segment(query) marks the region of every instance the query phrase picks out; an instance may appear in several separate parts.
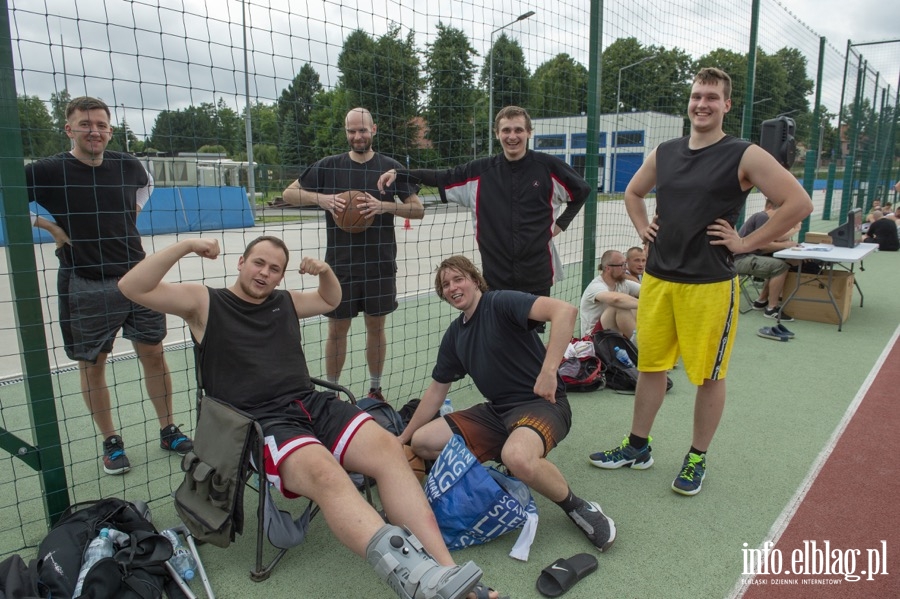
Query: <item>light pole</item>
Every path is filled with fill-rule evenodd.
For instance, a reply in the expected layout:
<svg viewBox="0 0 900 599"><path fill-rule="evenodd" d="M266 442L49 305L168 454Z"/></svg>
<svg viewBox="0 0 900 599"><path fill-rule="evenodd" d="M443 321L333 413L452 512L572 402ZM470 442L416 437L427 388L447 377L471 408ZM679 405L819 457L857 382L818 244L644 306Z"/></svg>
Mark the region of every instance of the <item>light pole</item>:
<svg viewBox="0 0 900 599"><path fill-rule="evenodd" d="M613 138L609 144L614 164L607 166L612 166L610 193L616 193L616 179L617 163L619 122L620 100L620 96L622 72L647 61L658 57L660 55L656 54L644 58L638 61L623 67L618 70L618 77L616 101L615 124L615 128Z"/></svg>
<svg viewBox="0 0 900 599"><path fill-rule="evenodd" d="M493 112L494 69L494 49L493 40L494 34L520 21L527 19L536 14L535 11L530 11L521 15L515 20L492 31L490 38L491 45L490 52L489 87L489 156L493 156L493 128L492 126L494 117Z"/></svg>
<svg viewBox="0 0 900 599"><path fill-rule="evenodd" d="M750 107L750 111L744 111L742 118L742 124L741 131L748 130L748 128L745 128L743 120L747 118L752 118L755 113L755 106L772 100L774 99L772 97L768 97L753 101Z"/></svg>

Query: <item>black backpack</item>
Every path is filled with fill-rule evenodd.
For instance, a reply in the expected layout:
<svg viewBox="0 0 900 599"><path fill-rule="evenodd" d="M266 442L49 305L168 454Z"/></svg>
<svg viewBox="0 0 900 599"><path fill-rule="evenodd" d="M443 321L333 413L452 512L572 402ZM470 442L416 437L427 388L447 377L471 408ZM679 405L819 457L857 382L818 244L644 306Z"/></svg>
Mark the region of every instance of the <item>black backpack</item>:
<svg viewBox="0 0 900 599"><path fill-rule="evenodd" d="M606 329L594 332L593 337L596 354L606 367L606 387L613 390L629 393L633 393L636 389L638 374L637 367L627 367L617 359L615 350L616 346L626 351L633 364L638 365L638 350L632 341L617 331ZM673 382L667 376L667 391L672 388Z"/></svg>
<svg viewBox="0 0 900 599"><path fill-rule="evenodd" d="M171 578L164 564L172 556L173 548L167 539L158 533L143 511L130 502L115 497L76 504L67 509L40 544L34 565L40 597L72 597L82 564L84 549L99 533L102 528L113 528L130 536L130 542L124 547L117 549L113 557L101 559L90 570L85 580L81 597L93 599L156 599L164 596L181 599L185 597Z"/></svg>
<svg viewBox="0 0 900 599"><path fill-rule="evenodd" d="M406 425L403 418L398 411L394 409L392 405L386 401L368 396L357 400L357 407L371 415L378 424L393 434L398 435L402 433Z"/></svg>
<svg viewBox="0 0 900 599"><path fill-rule="evenodd" d="M638 364L638 356L637 349L631 341L619 332L607 328L593 333L593 340L596 354L606 367L606 387L613 390L620 391L634 392L636 388L638 372L636 367L627 367L616 358L615 351L616 346L625 350L634 364Z"/></svg>

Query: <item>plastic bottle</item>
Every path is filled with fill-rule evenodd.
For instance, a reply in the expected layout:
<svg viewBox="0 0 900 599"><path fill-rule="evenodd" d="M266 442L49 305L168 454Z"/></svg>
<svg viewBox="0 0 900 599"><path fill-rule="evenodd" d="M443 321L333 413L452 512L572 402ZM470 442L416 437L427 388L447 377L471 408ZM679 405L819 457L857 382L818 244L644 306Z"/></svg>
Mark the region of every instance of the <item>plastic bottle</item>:
<svg viewBox="0 0 900 599"><path fill-rule="evenodd" d="M440 408L439 413L442 416L453 412L454 410L449 395L444 400L444 401Z"/></svg>
<svg viewBox="0 0 900 599"><path fill-rule="evenodd" d="M109 529L103 527L98 536L93 539L86 548L83 555L82 567L80 569L73 597L79 597L82 593L82 589L84 581L92 566L103 558L110 557L114 554L114 548L112 540L109 537Z"/></svg>
<svg viewBox="0 0 900 599"><path fill-rule="evenodd" d="M630 358L626 350L616 346L614 349L615 355L619 362L628 368L632 368L636 367Z"/></svg>
<svg viewBox="0 0 900 599"><path fill-rule="evenodd" d="M165 529L159 533L167 538L172 545L174 550L173 555L168 561L185 582L190 582L194 577L196 569L196 564L192 553L181 541L177 532L171 529Z"/></svg>

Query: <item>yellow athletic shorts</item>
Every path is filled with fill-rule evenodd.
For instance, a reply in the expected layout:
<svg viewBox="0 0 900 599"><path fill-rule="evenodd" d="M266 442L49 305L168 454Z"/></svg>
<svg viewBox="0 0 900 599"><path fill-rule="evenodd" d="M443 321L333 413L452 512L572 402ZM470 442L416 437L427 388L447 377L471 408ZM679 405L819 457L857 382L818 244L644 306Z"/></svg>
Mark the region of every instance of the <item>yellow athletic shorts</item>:
<svg viewBox="0 0 900 599"><path fill-rule="evenodd" d="M638 370L648 372L659 372L671 369L681 355L689 381L699 386L706 380L720 380L725 378L738 323L739 281L737 277L728 281L701 284L668 282L645 273L642 280L637 317L637 341L639 353Z"/></svg>

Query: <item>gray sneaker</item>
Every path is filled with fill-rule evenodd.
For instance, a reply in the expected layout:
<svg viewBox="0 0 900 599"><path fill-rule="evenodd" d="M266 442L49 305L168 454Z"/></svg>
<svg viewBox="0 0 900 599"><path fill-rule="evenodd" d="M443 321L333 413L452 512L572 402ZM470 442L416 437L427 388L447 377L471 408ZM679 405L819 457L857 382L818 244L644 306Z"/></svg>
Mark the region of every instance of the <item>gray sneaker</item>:
<svg viewBox="0 0 900 599"><path fill-rule="evenodd" d="M583 506L568 513L569 518L574 522L596 548L601 552L610 548L615 541L616 535L616 528L613 520L605 515L597 502L586 502Z"/></svg>

